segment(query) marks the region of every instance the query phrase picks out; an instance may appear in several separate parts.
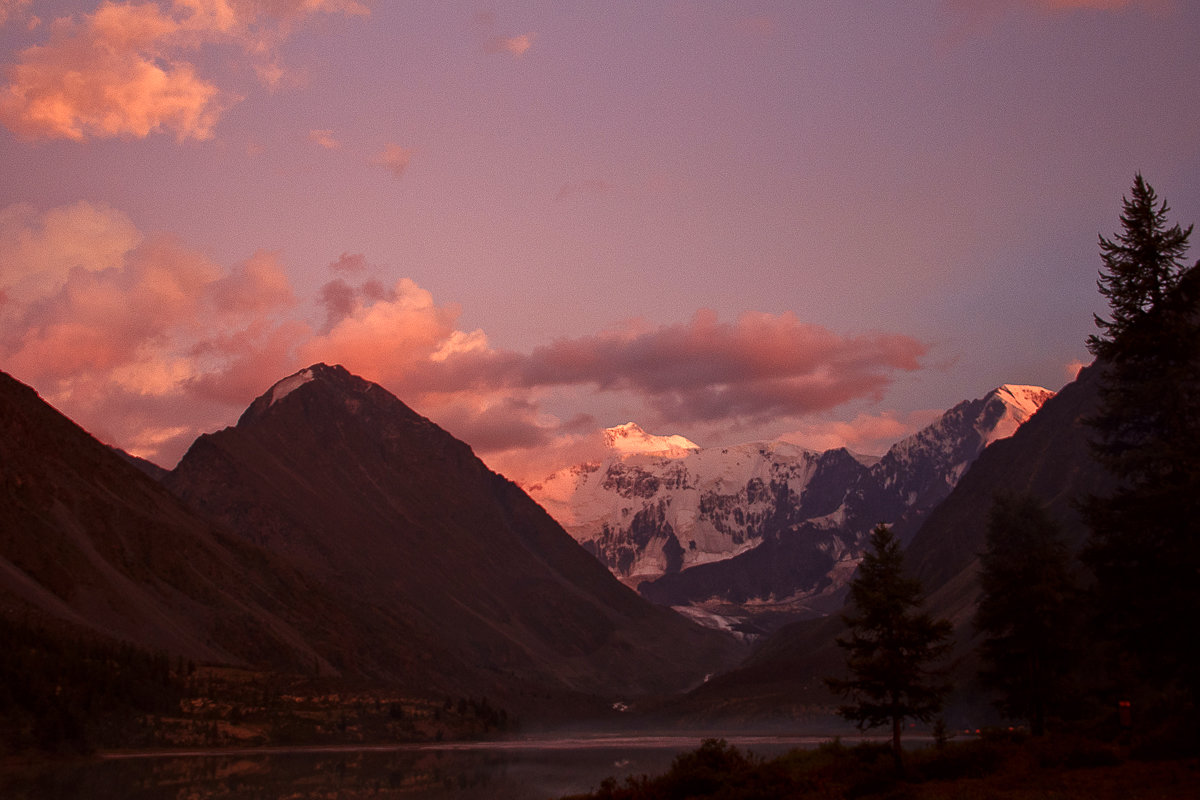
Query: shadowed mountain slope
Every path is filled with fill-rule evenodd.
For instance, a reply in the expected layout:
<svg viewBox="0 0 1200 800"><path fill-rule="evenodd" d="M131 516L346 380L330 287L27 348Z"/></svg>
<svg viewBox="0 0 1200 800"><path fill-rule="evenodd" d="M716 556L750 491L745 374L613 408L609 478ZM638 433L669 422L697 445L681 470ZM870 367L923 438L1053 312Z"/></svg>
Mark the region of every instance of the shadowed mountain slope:
<svg viewBox="0 0 1200 800"><path fill-rule="evenodd" d="M1113 487L1113 479L1092 456L1088 442L1090 431L1082 420L1098 409L1101 366L1093 365L1082 370L1075 381L1067 385L1010 439L997 442L978 459L948 498L937 507L911 541L906 551L906 563L930 592L930 608L940 615L954 617L974 608L976 593L954 593L966 570L973 572L984 544L988 511L997 493L1029 494L1043 502L1052 516L1061 523L1069 545L1077 550L1088 534L1074 503L1088 493L1103 494Z"/></svg>
<svg viewBox="0 0 1200 800"><path fill-rule="evenodd" d="M731 659L733 643L643 600L619 583L513 483L487 469L471 450L381 388L337 367L316 365L276 384L248 408L236 426L198 439L165 483L195 510L290 563L334 595L354 604L362 625L376 632L354 655L354 669L399 679L417 674L439 682L485 688L516 684L616 696L680 690ZM421 663L395 662L388 651L397 640Z"/></svg>
<svg viewBox="0 0 1200 800"><path fill-rule="evenodd" d="M0 609L8 617L203 660L291 669L312 664L317 657L295 622L323 608L321 593L293 572L269 562L266 552L243 543L193 514L160 485L44 402L31 388L0 372Z"/></svg>
<svg viewBox="0 0 1200 800"><path fill-rule="evenodd" d="M949 618L956 625L957 653L966 659L958 670L964 686L973 680L975 662L967 658L974 633L970 625L978 597L978 553L984 548L987 513L997 492L1029 493L1045 502L1050 513L1063 524L1070 545L1078 549L1087 532L1074 507L1075 500L1088 492L1103 493L1112 481L1089 453L1087 428L1081 421L1097 407L1100 369L1093 364L1047 402L1009 438L989 445L914 535L905 553L906 567L921 579L927 593L926 607L936 616ZM842 674L845 656L832 640L843 631L839 617L834 616L786 625L762 643L740 668L714 678L679 704L680 712L701 718L724 716L747 718L768 713L791 717L817 707L831 708L836 702L823 683L823 677Z"/></svg>

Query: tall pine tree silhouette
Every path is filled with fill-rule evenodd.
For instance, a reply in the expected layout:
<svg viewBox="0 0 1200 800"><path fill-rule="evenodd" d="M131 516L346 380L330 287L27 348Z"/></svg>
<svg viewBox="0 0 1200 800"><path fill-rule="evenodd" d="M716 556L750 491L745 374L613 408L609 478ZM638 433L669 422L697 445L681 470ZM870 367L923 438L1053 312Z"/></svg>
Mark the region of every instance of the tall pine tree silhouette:
<svg viewBox="0 0 1200 800"><path fill-rule="evenodd" d="M898 773L903 767L901 735L906 718L929 723L941 709L943 698L949 688L944 672L933 665L950 648L951 624L919 611L923 592L920 580L906 576L900 542L886 525L880 525L871 533L871 544L850 584L852 612L842 617L849 629L848 638L837 638L837 644L845 650L849 679L826 678L829 688L850 701L837 710L841 716L857 723L860 730L891 724L893 755Z"/></svg>
<svg viewBox="0 0 1200 800"><path fill-rule="evenodd" d="M1103 366L1100 409L1090 420L1093 450L1098 461L1118 479L1118 488L1107 496L1086 498L1082 508L1093 532L1082 556L1096 576L1095 604L1098 626L1115 646L1112 660L1124 692L1138 686L1182 690L1180 699L1195 702L1200 693L1200 639L1180 627L1190 628L1200 616L1200 265L1188 270L1183 261L1192 227L1168 226L1168 206L1138 174L1130 196L1123 200L1122 231L1113 239L1099 238L1103 264L1098 287L1110 304L1111 318L1095 320L1101 332L1089 338L1089 347Z"/></svg>

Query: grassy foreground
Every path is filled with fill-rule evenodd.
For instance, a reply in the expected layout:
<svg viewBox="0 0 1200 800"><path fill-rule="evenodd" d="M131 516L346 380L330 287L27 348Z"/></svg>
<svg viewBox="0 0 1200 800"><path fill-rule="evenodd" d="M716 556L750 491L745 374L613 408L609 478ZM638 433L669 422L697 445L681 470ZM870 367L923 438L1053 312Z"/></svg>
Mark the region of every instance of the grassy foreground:
<svg viewBox="0 0 1200 800"><path fill-rule="evenodd" d="M890 800L1083 800L1188 800L1200 798L1200 759L1139 760L1123 758L1116 748L1082 739L1064 738L1020 741L1013 738L986 738L909 752L902 777L896 775L889 747L877 744L847 746L835 740L812 750L797 750L772 760L761 760L720 740L706 740L698 750L679 755L665 775L607 779L594 794L572 796L563 800L685 800L696 797L723 800L769 800L795 798L886 798Z"/></svg>

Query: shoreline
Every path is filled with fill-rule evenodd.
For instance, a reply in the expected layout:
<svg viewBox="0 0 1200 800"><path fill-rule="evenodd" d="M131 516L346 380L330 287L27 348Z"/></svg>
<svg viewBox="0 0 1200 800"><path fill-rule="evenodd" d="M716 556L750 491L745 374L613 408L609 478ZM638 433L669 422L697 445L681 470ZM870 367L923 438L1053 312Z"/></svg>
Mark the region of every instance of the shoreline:
<svg viewBox="0 0 1200 800"><path fill-rule="evenodd" d="M685 750L697 747L704 739L722 739L731 745L744 749L756 746L776 746L813 747L836 738L846 742L885 741L886 737L872 735L848 736L843 733L814 734L742 733L726 735L705 731L692 733L646 734L639 735L598 733L585 735L533 737L514 739L314 745L278 745L99 751L84 760L108 761L178 758L216 758L224 756L263 756L319 754L408 752L528 751L591 750L628 748Z"/></svg>

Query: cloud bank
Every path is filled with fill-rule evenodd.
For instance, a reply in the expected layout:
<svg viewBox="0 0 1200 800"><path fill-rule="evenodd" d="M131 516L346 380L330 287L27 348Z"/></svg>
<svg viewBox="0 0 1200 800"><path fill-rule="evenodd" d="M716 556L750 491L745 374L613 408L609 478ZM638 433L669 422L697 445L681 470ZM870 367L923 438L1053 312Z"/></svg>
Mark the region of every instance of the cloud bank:
<svg viewBox="0 0 1200 800"><path fill-rule="evenodd" d="M242 99L200 75L195 62L203 49L223 45L237 45L252 61L256 72L267 85L276 85L283 77L277 46L302 19L317 13L366 14L365 6L345 0L280 0L266 4L252 0L173 0L169 2L103 2L90 12L57 20L49 26L49 41L25 48L7 69L7 84L0 88L0 122L26 139L143 138L157 132L171 132L180 140L210 138L222 113ZM5 17L20 6L9 2L0 12Z"/></svg>
<svg viewBox="0 0 1200 800"><path fill-rule="evenodd" d="M584 336L560 339L525 353L493 347L483 330L461 330L457 305L442 303L408 277L385 282L361 254L343 254L329 266L329 279L311 297L298 298L278 253L262 250L231 266L220 266L171 235L142 233L120 210L83 202L41 212L22 204L0 210L0 251L7 265L0 279L0 358L6 370L37 388L51 403L106 440L169 467L199 433L228 424L274 381L314 362L337 363L386 387L511 472L528 473L537 459L572 452L594 441L597 428L626 420L602 419L586 407L561 416L548 411L556 397L613 398L651 425L721 427L808 418L858 400L879 399L897 372L920 370L924 344L894 332L843 336L785 314L750 313L722 322L712 311L700 311L685 323L657 326L639 323Z"/></svg>

